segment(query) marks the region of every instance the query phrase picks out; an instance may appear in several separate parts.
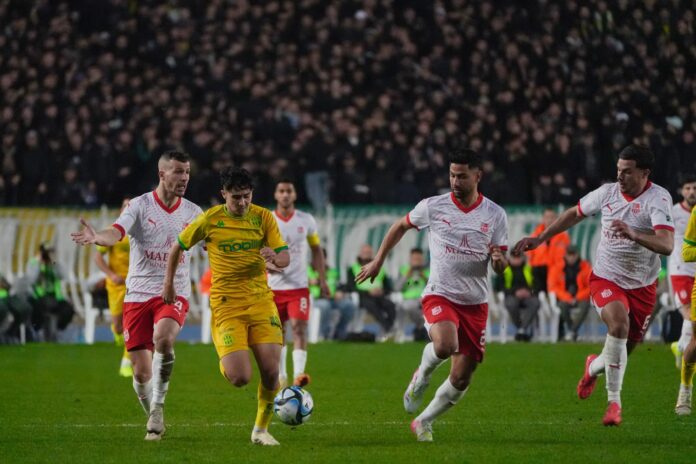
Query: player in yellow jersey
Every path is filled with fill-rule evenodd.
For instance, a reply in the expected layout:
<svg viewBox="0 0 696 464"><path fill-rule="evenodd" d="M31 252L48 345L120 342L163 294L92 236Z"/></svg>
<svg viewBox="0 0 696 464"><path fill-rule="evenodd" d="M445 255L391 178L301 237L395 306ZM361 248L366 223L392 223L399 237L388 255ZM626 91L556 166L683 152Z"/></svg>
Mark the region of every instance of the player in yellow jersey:
<svg viewBox="0 0 696 464"><path fill-rule="evenodd" d="M109 247L97 246L97 252L94 257L97 267L106 274L106 286L109 309L112 321L111 327L116 345L124 347L119 372L122 377L132 377L133 371L130 355L125 347L122 321L124 300L126 292L125 280L128 272L130 247L129 239L126 234L122 240ZM125 198L122 203L121 212L129 205L129 199ZM103 256L107 255L107 261Z"/></svg>
<svg viewBox="0 0 696 464"><path fill-rule="evenodd" d="M683 358L681 368L681 380L677 403L675 409L676 414L681 415L691 415L691 400L694 374L696 371L696 337L692 337L686 349L683 353ZM682 257L685 262L696 262L696 208L691 213L683 241L682 250ZM690 310L690 318L692 325L692 333L696 333L696 283L692 290Z"/></svg>
<svg viewBox="0 0 696 464"><path fill-rule="evenodd" d="M175 301L176 296L173 284L173 277L182 253L203 239L206 244L213 277L210 296L212 338L220 361L221 372L232 385L240 387L249 383L252 372L248 349L252 351L259 367L261 381L258 387L258 410L251 438L253 444L274 445L280 444L267 432L272 416L273 401L278 388L279 361L283 337L279 315L266 279L267 268L279 271L288 266L290 259L288 248L281 236L276 222L270 211L251 203L253 186L250 174L244 169L229 167L221 172L222 194L225 204L211 208L199 216L181 232L169 253L162 297L166 303Z"/></svg>

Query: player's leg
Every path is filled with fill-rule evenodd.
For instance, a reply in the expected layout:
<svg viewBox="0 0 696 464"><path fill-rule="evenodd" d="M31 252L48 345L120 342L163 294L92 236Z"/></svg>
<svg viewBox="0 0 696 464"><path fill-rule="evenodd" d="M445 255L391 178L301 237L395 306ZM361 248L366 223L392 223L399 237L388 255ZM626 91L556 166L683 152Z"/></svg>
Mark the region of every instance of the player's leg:
<svg viewBox="0 0 696 464"><path fill-rule="evenodd" d="M693 378L696 371L696 337L692 337L683 354L683 360L681 368L681 380L677 403L675 407L675 412L679 415L691 415L691 401L693 386ZM692 291L690 310L688 319L692 325L692 330L696 332L696 299L693 294L696 293L696 284Z"/></svg>
<svg viewBox="0 0 696 464"><path fill-rule="evenodd" d="M126 290L125 285L113 287L107 287L107 291L109 310L111 315L112 323L111 328L114 335L114 339L117 346L123 346L124 348L120 364L119 375L126 377L132 376L133 372L132 364L128 350L125 347L123 332L123 306Z"/></svg>
<svg viewBox="0 0 696 464"><path fill-rule="evenodd" d="M146 414L149 414L152 397L152 364L153 314L146 303L124 303L123 319L125 348L129 351L133 365L133 387L138 399Z"/></svg>
<svg viewBox="0 0 696 464"><path fill-rule="evenodd" d="M306 373L307 351L307 330L310 310L309 303L309 293L307 290L306 294L288 303L288 314L293 335L293 350L292 354L293 360L293 384L297 386L304 387L309 383L310 379Z"/></svg>
<svg viewBox="0 0 696 464"><path fill-rule="evenodd" d="M163 408L175 360L174 346L176 338L182 327L188 310L188 302L181 297L171 305L165 305L160 298L155 300L154 313L155 326L153 335L154 351L152 363L153 379L153 394L148 422L146 440L159 440L164 433L165 429L163 415Z"/></svg>
<svg viewBox="0 0 696 464"><path fill-rule="evenodd" d="M231 385L237 387L242 387L246 385L250 382L252 375L252 367L247 350L239 350L227 354L220 359L220 367L222 375L226 378Z"/></svg>
<svg viewBox="0 0 696 464"><path fill-rule="evenodd" d="M281 326L276 307L272 301L258 303L247 311L250 317L249 332L249 346L251 347L258 365L261 378L258 390L258 399L256 421L251 437L251 441L256 444L267 445L275 445L279 444L268 432L268 427L272 418L273 400L279 388L278 378L279 362L279 356L283 335L281 331Z"/></svg>
<svg viewBox="0 0 696 464"><path fill-rule="evenodd" d="M682 357L692 337L692 324L690 319L691 301L691 295L694 282L693 277L683 276L670 276L672 287L674 293L673 297L676 304L678 304L680 312L683 318L683 322L679 339L670 345L671 350L675 357L675 362L677 369L681 369Z"/></svg>
<svg viewBox="0 0 696 464"><path fill-rule="evenodd" d="M603 421L605 425L619 425L621 421L621 400L620 395L628 358L627 344L630 324L627 309L621 301L614 301L605 306L602 310L602 320L606 323L608 332L602 354L604 358L607 390L609 407Z"/></svg>
<svg viewBox="0 0 696 464"><path fill-rule="evenodd" d="M478 365L482 361L485 348L485 330L488 311L486 305L477 305L477 307L458 308L459 325L456 333L458 341L456 352L451 355L452 363L449 376L439 387L434 397L425 409L411 424L412 431L416 434L418 441L432 441L432 423L453 406L463 397L471 381L472 376Z"/></svg>
<svg viewBox="0 0 696 464"><path fill-rule="evenodd" d="M286 333L289 319L288 308L288 302L276 297L275 301L282 327L282 336L283 338L281 350L279 356L279 376L278 378L281 389L288 385L287 366L287 352Z"/></svg>

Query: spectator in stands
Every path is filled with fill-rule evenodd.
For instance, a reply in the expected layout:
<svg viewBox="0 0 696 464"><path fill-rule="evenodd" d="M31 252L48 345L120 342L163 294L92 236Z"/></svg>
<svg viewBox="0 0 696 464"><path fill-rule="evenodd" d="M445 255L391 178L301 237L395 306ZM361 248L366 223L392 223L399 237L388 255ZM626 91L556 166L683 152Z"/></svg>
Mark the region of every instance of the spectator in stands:
<svg viewBox="0 0 696 464"><path fill-rule="evenodd" d="M535 293L546 292L548 287L548 271L549 267L560 264L570 243L570 237L567 232L563 232L553 237L550 241L542 244L534 250L527 252L528 262L532 269L535 285L534 289ZM531 236L535 237L542 233L557 217L556 211L552 208L545 208L542 217L542 221L533 232Z"/></svg>
<svg viewBox="0 0 696 464"><path fill-rule="evenodd" d="M320 333L325 340L345 340L349 324L353 321L356 310L355 306L348 294L341 289L346 287L339 285L339 276L336 270L327 266L326 271L326 278L330 291L330 298L321 298L321 293L318 278L318 273L309 265L308 272L310 293L314 299L313 302L316 309L320 311ZM326 250L323 249L324 256L326 261Z"/></svg>
<svg viewBox="0 0 696 464"><path fill-rule="evenodd" d="M498 278L498 288L502 280L502 289L505 293L504 304L513 322L517 329L515 337L516 341L530 341L533 335L533 323L535 322L540 305L540 301L534 292L534 280L532 268L526 261L525 254L518 252L512 252L510 256L509 265L505 270L502 276Z"/></svg>
<svg viewBox="0 0 696 464"><path fill-rule="evenodd" d="M401 292L403 300L398 306L397 313L397 331L403 331L407 319L415 324L413 335L415 340L425 340L429 337L424 326L424 318L422 313L421 298L422 293L427 283L430 272L426 264L424 254L422 248L413 248L410 252L408 264L401 267L399 279L397 280L396 289Z"/></svg>
<svg viewBox="0 0 696 464"><path fill-rule="evenodd" d="M389 336L395 320L396 312L395 306L388 296L392 289L391 281L382 268L372 283L368 280L359 284L355 284L355 278L359 273L362 266L372 261L374 254L373 248L368 244L363 244L360 248L356 262L349 267L347 273L347 291L357 291L359 295L360 306L375 318L381 326L385 335Z"/></svg>
<svg viewBox="0 0 696 464"><path fill-rule="evenodd" d="M565 340L577 340L578 332L590 309L590 300L589 279L592 269L590 264L585 260L581 259L577 248L571 245L567 248L565 256L561 262L549 268L549 292L555 294L561 311L562 327L565 331Z"/></svg>
<svg viewBox="0 0 696 464"><path fill-rule="evenodd" d="M20 336L19 332L21 324L28 325L31 317L31 306L28 302L25 295L11 294L11 287L8 281L4 277L0 275L0 342L5 343L13 343L18 341Z"/></svg>
<svg viewBox="0 0 696 464"><path fill-rule="evenodd" d="M40 244L38 254L27 263L26 275L32 290L30 301L32 308L32 322L33 328L39 335L39 340L52 341L57 341L58 331L64 330L72 320L74 312L72 305L64 296L62 288L63 271L61 265L55 261L55 250L51 244L44 242Z"/></svg>

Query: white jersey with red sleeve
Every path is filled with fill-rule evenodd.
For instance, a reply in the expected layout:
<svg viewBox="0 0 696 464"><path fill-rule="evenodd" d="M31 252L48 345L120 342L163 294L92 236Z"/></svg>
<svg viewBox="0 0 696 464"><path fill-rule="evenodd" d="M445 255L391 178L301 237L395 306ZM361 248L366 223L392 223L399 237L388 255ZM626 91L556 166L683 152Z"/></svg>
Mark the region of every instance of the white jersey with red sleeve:
<svg viewBox="0 0 696 464"><path fill-rule="evenodd" d="M126 283L127 291L124 302L143 302L161 294L166 270L168 254L172 244L176 242L178 234L202 212L201 208L186 199L181 198L169 209L153 191L134 198L113 225L123 235L127 234L130 238L129 268ZM190 272L190 251L185 251L177 268L174 281L176 294L189 300L191 291Z"/></svg>
<svg viewBox="0 0 696 464"><path fill-rule="evenodd" d="M424 199L406 216L408 223L419 230L429 227L430 275L422 296L433 295L442 296L457 304L470 305L486 303L488 299L488 272L491 246L498 246L503 250L507 250L508 240L508 224L506 214L502 207L480 194L476 202L466 209L453 194L449 193Z"/></svg>
<svg viewBox="0 0 696 464"><path fill-rule="evenodd" d="M674 231L674 222L672 218L672 198L667 190L649 181L643 192L634 198L622 193L618 183L605 184L580 199L577 210L585 217L601 213L601 235L593 267L593 274L610 281L624 289L635 289L650 285L656 281L661 266L659 255L631 240L620 236L612 231L611 225L614 220L620 220L641 233L651 233L655 230L664 229Z"/></svg>
<svg viewBox="0 0 696 464"><path fill-rule="evenodd" d="M308 257L309 247L320 243L315 219L311 214L295 209L293 213L288 219L282 216L275 210L273 214L278 224L280 232L288 246L290 255L290 264L280 273L270 273L268 280L271 290L291 290L308 288Z"/></svg>
<svg viewBox="0 0 696 464"><path fill-rule="evenodd" d="M682 257L681 246L691 214L691 210L686 207L682 202L674 204L672 210L672 217L674 221L675 228L674 241L675 246L672 253L669 258L668 265L669 276L687 276L693 278L696 274L696 263L692 262L686 263Z"/></svg>

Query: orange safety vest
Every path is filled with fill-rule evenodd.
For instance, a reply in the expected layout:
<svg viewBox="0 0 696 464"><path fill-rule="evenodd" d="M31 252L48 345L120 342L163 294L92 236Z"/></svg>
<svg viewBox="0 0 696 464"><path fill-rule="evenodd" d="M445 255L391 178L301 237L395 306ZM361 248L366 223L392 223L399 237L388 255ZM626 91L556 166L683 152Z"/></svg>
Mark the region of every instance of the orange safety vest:
<svg viewBox="0 0 696 464"><path fill-rule="evenodd" d="M544 266L551 267L562 262L567 248L571 243L569 234L565 231L554 236L548 241L543 243L535 249L527 252L527 262L531 267ZM537 226L531 236L536 237L540 235L545 229L544 223Z"/></svg>
<svg viewBox="0 0 696 464"><path fill-rule="evenodd" d="M565 302L572 302L573 296L566 290L566 284L565 269L566 263L563 258L560 264L549 267L548 276L548 286L549 292L554 292L559 300ZM588 261L580 259L580 268L576 280L578 288L575 298L579 301L583 301L589 299L590 295L589 280L592 269Z"/></svg>

